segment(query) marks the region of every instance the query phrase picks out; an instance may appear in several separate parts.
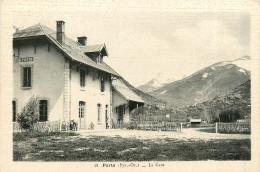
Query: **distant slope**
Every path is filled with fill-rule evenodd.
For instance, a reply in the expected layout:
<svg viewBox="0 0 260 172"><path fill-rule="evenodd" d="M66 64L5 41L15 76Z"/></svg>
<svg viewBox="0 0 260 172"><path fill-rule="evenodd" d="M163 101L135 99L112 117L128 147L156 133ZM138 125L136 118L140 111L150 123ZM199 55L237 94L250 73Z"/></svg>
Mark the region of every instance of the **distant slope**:
<svg viewBox="0 0 260 172"><path fill-rule="evenodd" d="M223 95L233 90L240 85L244 83L250 79L250 71L246 69L245 64L249 64L250 56L245 56L241 58L233 61L228 61L220 62L216 63L197 72L183 79L167 84L160 88L149 92L148 93L157 98L161 100L165 101L171 105L180 106L192 105L206 101L215 98L216 96ZM243 68L239 66L244 65Z"/></svg>
<svg viewBox="0 0 260 172"><path fill-rule="evenodd" d="M211 122L218 119L218 115L222 112L228 110L238 111L242 117L240 118L251 119L251 80L249 80L237 87L232 91L227 94L215 97L214 99L206 101L202 103L200 103L194 106L189 106L181 108L176 112L174 113L178 114L179 118L183 119L194 118L200 118L204 120L211 121Z"/></svg>
<svg viewBox="0 0 260 172"><path fill-rule="evenodd" d="M163 101L159 100L156 98L138 89L133 86L127 81L123 78L120 78L122 82L126 85L139 96L144 100L145 104L154 105L160 106L164 106L166 104Z"/></svg>

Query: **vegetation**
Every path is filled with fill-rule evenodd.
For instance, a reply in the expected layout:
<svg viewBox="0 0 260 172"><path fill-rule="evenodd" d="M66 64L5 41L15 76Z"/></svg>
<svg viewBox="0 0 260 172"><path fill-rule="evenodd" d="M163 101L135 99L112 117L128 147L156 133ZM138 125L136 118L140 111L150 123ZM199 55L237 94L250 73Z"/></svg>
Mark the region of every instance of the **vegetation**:
<svg viewBox="0 0 260 172"><path fill-rule="evenodd" d="M170 161L212 160L250 160L251 151L250 148L251 147L249 139L235 140L230 139L222 140L219 139L215 140L181 140L169 138L162 138L155 141L151 139L147 140L141 140L134 138L123 138L118 136L114 137L96 136L91 136L84 138L79 137L74 133L64 133L60 132L52 133L42 133L38 134L31 132L29 133L14 133L13 158L14 161Z"/></svg>
<svg viewBox="0 0 260 172"><path fill-rule="evenodd" d="M228 94L223 95L216 97L213 99L199 104L182 107L159 108L155 106L148 106L141 109L142 107L131 112L131 116L134 121L168 121L183 122L187 122L191 119L201 119L210 123L219 122L234 122L238 119L251 119L251 80L249 80L238 87L233 91ZM143 115L139 116L139 112L143 111ZM168 117L165 116L168 115Z"/></svg>
<svg viewBox="0 0 260 172"><path fill-rule="evenodd" d="M28 131L32 129L33 124L39 121L39 105L38 98L34 96L32 96L29 101L22 110L17 116L17 121L20 125L22 129L28 130Z"/></svg>

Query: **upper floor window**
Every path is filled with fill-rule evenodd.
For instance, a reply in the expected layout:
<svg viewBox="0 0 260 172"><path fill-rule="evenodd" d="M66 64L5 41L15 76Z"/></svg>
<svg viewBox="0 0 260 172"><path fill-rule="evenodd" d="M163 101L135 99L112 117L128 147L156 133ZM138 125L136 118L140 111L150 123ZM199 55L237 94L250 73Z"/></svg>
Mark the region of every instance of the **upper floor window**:
<svg viewBox="0 0 260 172"><path fill-rule="evenodd" d="M48 119L48 111L47 104L47 100L40 100L39 105L39 113L40 117L39 115L39 121L47 121Z"/></svg>
<svg viewBox="0 0 260 172"><path fill-rule="evenodd" d="M105 84L104 77L102 77L100 78L101 92L104 92L105 90Z"/></svg>
<svg viewBox="0 0 260 172"><path fill-rule="evenodd" d="M81 69L80 70L80 85L81 87L85 87L85 70Z"/></svg>
<svg viewBox="0 0 260 172"><path fill-rule="evenodd" d="M102 56L98 56L97 59L97 63L102 63L103 61L103 57Z"/></svg>
<svg viewBox="0 0 260 172"><path fill-rule="evenodd" d="M23 67L23 85L22 83L23 87L31 87L31 67Z"/></svg>
<svg viewBox="0 0 260 172"><path fill-rule="evenodd" d="M34 45L34 54L36 54L37 49L37 45L35 43Z"/></svg>

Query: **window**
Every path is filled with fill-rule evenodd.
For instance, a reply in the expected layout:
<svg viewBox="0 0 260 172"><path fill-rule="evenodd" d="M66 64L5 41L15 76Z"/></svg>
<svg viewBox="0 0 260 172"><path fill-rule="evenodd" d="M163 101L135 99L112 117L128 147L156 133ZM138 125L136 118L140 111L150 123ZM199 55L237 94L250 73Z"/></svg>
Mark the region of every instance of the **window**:
<svg viewBox="0 0 260 172"><path fill-rule="evenodd" d="M20 45L18 43L18 48L17 46L18 51L18 55L20 55Z"/></svg>
<svg viewBox="0 0 260 172"><path fill-rule="evenodd" d="M16 120L16 101L12 101L12 105L13 115L13 122L17 121Z"/></svg>
<svg viewBox="0 0 260 172"><path fill-rule="evenodd" d="M23 70L23 87L31 87L31 67L24 67Z"/></svg>
<svg viewBox="0 0 260 172"><path fill-rule="evenodd" d="M81 87L85 87L85 70L81 69L80 70L80 85Z"/></svg>
<svg viewBox="0 0 260 172"><path fill-rule="evenodd" d="M83 101L79 101L79 118L84 118L85 114L85 102Z"/></svg>
<svg viewBox="0 0 260 172"><path fill-rule="evenodd" d="M103 57L102 56L98 56L96 59L97 63L102 63L103 61Z"/></svg>
<svg viewBox="0 0 260 172"><path fill-rule="evenodd" d="M101 92L104 92L105 90L105 84L104 77L102 77L100 78L101 88Z"/></svg>
<svg viewBox="0 0 260 172"><path fill-rule="evenodd" d="M43 121L41 122L46 121L48 120L48 113L47 109L48 111L47 106L47 100L40 100L39 105L39 112L40 114L39 121Z"/></svg>
<svg viewBox="0 0 260 172"><path fill-rule="evenodd" d="M123 104L123 114L125 114L125 104Z"/></svg>
<svg viewBox="0 0 260 172"><path fill-rule="evenodd" d="M37 48L36 44L34 44L34 54L36 54L36 48Z"/></svg>
<svg viewBox="0 0 260 172"><path fill-rule="evenodd" d="M98 122L101 122L101 104L97 104L98 110Z"/></svg>

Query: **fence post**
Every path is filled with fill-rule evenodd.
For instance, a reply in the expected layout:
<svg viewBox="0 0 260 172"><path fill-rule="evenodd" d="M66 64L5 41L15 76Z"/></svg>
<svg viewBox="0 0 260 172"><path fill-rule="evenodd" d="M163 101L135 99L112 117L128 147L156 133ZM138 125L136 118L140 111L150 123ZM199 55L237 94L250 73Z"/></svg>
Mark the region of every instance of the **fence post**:
<svg viewBox="0 0 260 172"><path fill-rule="evenodd" d="M218 132L218 122L216 122L215 131L217 134Z"/></svg>
<svg viewBox="0 0 260 172"><path fill-rule="evenodd" d="M182 122L181 125L180 132L182 132Z"/></svg>

